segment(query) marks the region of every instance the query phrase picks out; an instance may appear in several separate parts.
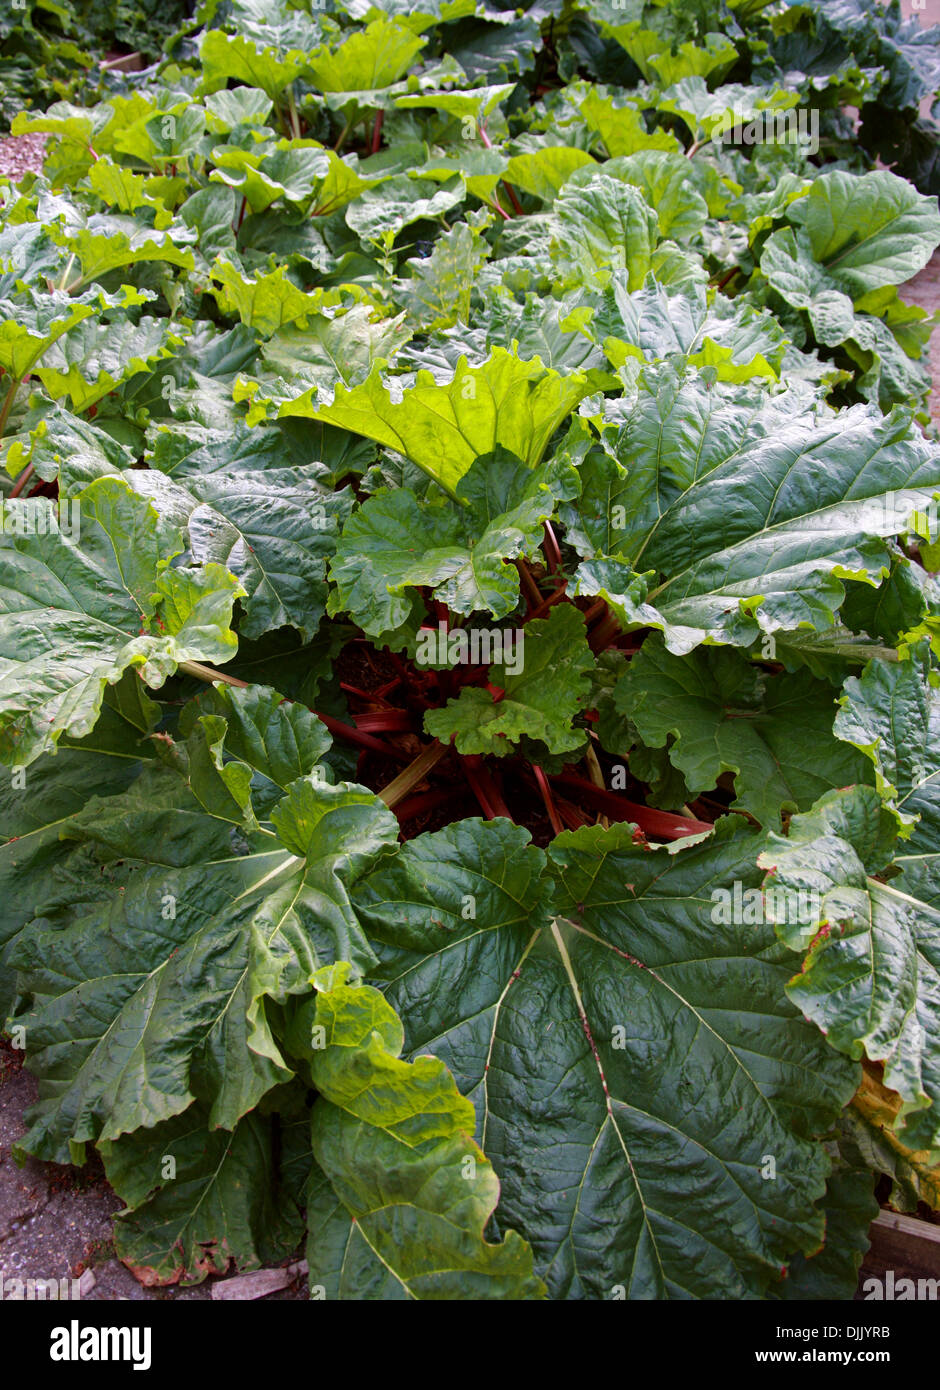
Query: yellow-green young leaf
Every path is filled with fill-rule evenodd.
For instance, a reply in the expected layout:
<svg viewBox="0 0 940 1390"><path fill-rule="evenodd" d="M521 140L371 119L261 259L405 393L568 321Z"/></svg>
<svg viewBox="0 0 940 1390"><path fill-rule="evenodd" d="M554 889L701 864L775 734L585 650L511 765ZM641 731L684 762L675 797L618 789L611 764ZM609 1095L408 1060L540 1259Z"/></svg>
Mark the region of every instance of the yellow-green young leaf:
<svg viewBox="0 0 940 1390"><path fill-rule="evenodd" d="M235 316L264 337L269 337L287 324L298 322L305 328L307 316L320 311L331 292L320 289L308 295L289 279L285 267L281 266L255 277L245 274L228 259L220 256L212 266L212 278L220 288L210 287L222 313Z"/></svg>
<svg viewBox="0 0 940 1390"><path fill-rule="evenodd" d="M65 333L96 312L92 303L72 301L63 294L33 297L31 302L0 300L0 366L14 378L19 379L26 375L47 350Z"/></svg>
<svg viewBox="0 0 940 1390"><path fill-rule="evenodd" d="M684 242L698 236L708 217L708 205L689 174L689 161L680 154L659 150L644 150L627 157L609 160L603 167L605 173L638 188L656 213L660 235ZM580 174L577 183L583 182L585 176Z"/></svg>
<svg viewBox="0 0 940 1390"><path fill-rule="evenodd" d="M43 133L53 135L60 139L69 139L86 145L111 118L111 110L98 108L89 109L66 102L55 102L44 112L20 111L13 119L11 130L15 136L30 133Z"/></svg>
<svg viewBox="0 0 940 1390"><path fill-rule="evenodd" d="M745 363L734 362L734 349L730 346L718 344L709 338L704 338L700 350L690 355L688 361L692 367L707 367L715 372L717 380L732 383L742 383L757 378L763 378L771 383L777 381L778 374L762 354L757 353Z"/></svg>
<svg viewBox="0 0 940 1390"><path fill-rule="evenodd" d="M382 181L382 177L364 177L359 171L359 162L355 154L341 158L332 150L327 150L328 168L312 202L312 215L320 217L326 217L346 206L367 189Z"/></svg>
<svg viewBox="0 0 940 1390"><path fill-rule="evenodd" d="M38 292L30 286L18 288L18 276L13 272L1 277L11 298L0 297L0 367L16 379L24 378L60 338L87 320L106 311L134 308L148 302L154 297L151 291L138 291L124 284L116 294L109 294L97 288L92 288L79 295L71 296L60 290ZM118 319L118 331L124 321Z"/></svg>
<svg viewBox="0 0 940 1390"><path fill-rule="evenodd" d="M554 431L591 388L581 372L564 376L544 367L538 358L526 362L502 348L496 348L482 365L471 368L462 357L450 383L440 386L428 372L418 372L415 385L393 397L376 365L365 382L350 389L338 384L331 404L319 406L311 392L280 405L278 418L298 417L324 421L365 436L406 455L454 497L456 485L477 457L494 452L500 446L533 467L539 462Z"/></svg>
<svg viewBox="0 0 940 1390"><path fill-rule="evenodd" d="M395 106L400 109L431 109L440 110L460 119L469 116L478 122L484 122L496 107L507 99L515 89L515 83L476 87L469 90L458 90L405 95L395 98Z"/></svg>
<svg viewBox="0 0 940 1390"><path fill-rule="evenodd" d="M425 46L426 40L395 21L382 17L354 33L335 49L321 47L309 55L308 67L315 84L322 93L367 91L387 87L398 79L407 70L416 54Z"/></svg>
<svg viewBox="0 0 940 1390"><path fill-rule="evenodd" d="M202 91L217 92L231 79L262 91L273 101L292 83L305 72L307 65L307 53L296 49L282 53L276 47L259 45L253 39L240 34L230 35L219 29L209 29L203 34L200 46L200 55L202 66Z"/></svg>
<svg viewBox="0 0 940 1390"><path fill-rule="evenodd" d="M166 228L173 220L172 213L161 200L148 192L149 180L117 164L108 157L101 157L90 167L87 183L105 204L123 214L133 214L140 209L146 209L154 214L153 226L157 231Z"/></svg>
<svg viewBox="0 0 940 1390"><path fill-rule="evenodd" d="M437 240L429 258L408 260L409 279L400 283L397 301L405 306L412 321L426 329L444 328L459 322L468 323L471 297L480 267L491 253L487 241L466 223L460 222Z"/></svg>
<svg viewBox="0 0 940 1390"><path fill-rule="evenodd" d="M101 213L89 217L86 225L62 234L62 243L67 253L74 253L81 268L82 283L99 279L115 269L143 262L162 262L191 271L196 263L189 245L195 242L195 232L181 225L166 226L161 230L144 227L129 216Z"/></svg>
<svg viewBox="0 0 940 1390"><path fill-rule="evenodd" d="M273 106L273 101L262 88L249 87L225 88L206 96L203 103L206 109L208 129L213 134L224 134L241 125L264 126Z"/></svg>
<svg viewBox="0 0 940 1390"><path fill-rule="evenodd" d="M253 212L262 212L279 198L298 203L305 201L336 164L343 163L314 140L296 141L280 140L245 149L223 146L213 152L215 167L211 175L213 181L226 183L244 196Z"/></svg>
<svg viewBox="0 0 940 1390"><path fill-rule="evenodd" d="M510 159L504 176L509 183L547 203L551 203L566 182L576 170L595 163L591 156L579 149L570 146L546 147L534 152L516 155Z"/></svg>
<svg viewBox="0 0 940 1390"><path fill-rule="evenodd" d="M706 33L703 46L688 42L681 44L675 54L667 49L649 57L646 65L659 79L662 85L670 85L686 77L699 76L719 81L735 63L738 55L735 43L728 37L720 33ZM652 73L645 70L644 75L651 81Z"/></svg>
<svg viewBox="0 0 940 1390"><path fill-rule="evenodd" d="M597 132L603 141L609 156L614 157L630 155L639 150L656 149L667 151L678 151L681 147L675 136L663 130L648 131L641 111L633 106L621 106L612 98L602 98L593 88L581 104L581 112L591 128Z"/></svg>
<svg viewBox="0 0 940 1390"><path fill-rule="evenodd" d="M103 324L97 318L81 322L57 339L33 370L51 395L57 399L67 396L75 413L86 410L134 374L150 370L156 363L170 357L184 340L167 319L145 316L136 324L128 320Z"/></svg>
<svg viewBox="0 0 940 1390"><path fill-rule="evenodd" d="M557 197L554 208L557 229L554 246L556 260L561 268L581 283L603 285L608 283L614 270L623 269L628 273L628 289L640 288L653 266L653 257L659 238L657 216L638 189L598 170L589 172L588 180L572 179Z"/></svg>
<svg viewBox="0 0 940 1390"><path fill-rule="evenodd" d="M499 1244L484 1240L484 1231L499 1198L499 1180L474 1138L474 1106L460 1094L444 1063L428 1055L408 1063L400 1058L404 1037L399 1018L377 989L349 983L349 965L340 964L315 975L316 1000L301 1007L291 1027L294 1044L308 1055L311 1078L319 1094L312 1117L312 1146L325 1181L313 1183L308 1211L308 1258L310 1285L324 1287L327 1297L363 1299L522 1299L542 1297L545 1285L532 1273L532 1250L512 1229Z"/></svg>

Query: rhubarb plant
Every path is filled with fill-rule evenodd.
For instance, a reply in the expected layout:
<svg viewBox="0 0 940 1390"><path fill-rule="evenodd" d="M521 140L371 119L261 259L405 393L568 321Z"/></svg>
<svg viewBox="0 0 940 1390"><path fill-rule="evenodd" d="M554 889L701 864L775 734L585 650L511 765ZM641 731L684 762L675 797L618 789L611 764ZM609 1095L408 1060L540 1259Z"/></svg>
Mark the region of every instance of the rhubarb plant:
<svg viewBox="0 0 940 1390"><path fill-rule="evenodd" d="M73 86L12 125L47 137L44 174L0 183L0 808L0 1023L39 1084L17 1153L69 1165L99 1153L117 1197L116 1252L145 1284L184 1284L305 1255L314 1299L851 1299L883 1176L899 1209L940 1204L940 811L939 447L926 411L929 316L899 292L940 246L929 122L913 113L940 85L935 31L904 28L893 7L535 3L519 13L465 0L418 6L234 0L198 6L152 66ZM895 169L874 166L871 124L882 103L894 113ZM855 140L844 107L863 111Z"/></svg>

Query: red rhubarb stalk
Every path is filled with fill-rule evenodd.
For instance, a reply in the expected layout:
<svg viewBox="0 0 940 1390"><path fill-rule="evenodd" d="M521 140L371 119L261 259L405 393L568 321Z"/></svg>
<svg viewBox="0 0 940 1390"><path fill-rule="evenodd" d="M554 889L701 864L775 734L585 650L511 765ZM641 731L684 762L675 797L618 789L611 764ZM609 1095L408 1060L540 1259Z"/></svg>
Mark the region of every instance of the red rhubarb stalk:
<svg viewBox="0 0 940 1390"><path fill-rule="evenodd" d="M409 762L411 755L333 717L314 710L314 712L331 733L349 743L401 762Z"/></svg>
<svg viewBox="0 0 940 1390"><path fill-rule="evenodd" d="M561 565L561 556L560 547L550 521L545 521L544 526L544 534L543 549L549 568L553 573L557 573Z"/></svg>
<svg viewBox="0 0 940 1390"><path fill-rule="evenodd" d="M564 826L560 818L553 799L551 790L544 772L538 766L533 764L532 769L555 836L563 832Z"/></svg>
<svg viewBox="0 0 940 1390"><path fill-rule="evenodd" d="M462 764L464 773L471 788L487 819L492 819L502 816L512 821L513 818L493 778L483 765L470 758L462 758Z"/></svg>
<svg viewBox="0 0 940 1390"><path fill-rule="evenodd" d="M563 773L551 778L552 783L578 792L580 800L600 811L613 820L634 822L650 837L659 840L673 840L696 834L706 833L714 829L710 823L645 806L628 800L613 792L602 790L586 779L574 774Z"/></svg>

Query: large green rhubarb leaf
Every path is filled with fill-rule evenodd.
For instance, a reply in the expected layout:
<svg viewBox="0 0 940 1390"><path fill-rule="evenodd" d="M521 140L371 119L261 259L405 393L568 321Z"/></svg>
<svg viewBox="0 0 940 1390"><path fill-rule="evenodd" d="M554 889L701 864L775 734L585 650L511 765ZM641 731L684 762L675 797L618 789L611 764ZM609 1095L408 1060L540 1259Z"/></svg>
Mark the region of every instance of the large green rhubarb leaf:
<svg viewBox="0 0 940 1390"><path fill-rule="evenodd" d="M390 86L407 70L416 54L425 46L426 40L393 19L383 17L375 20L363 29L353 33L336 49L320 48L310 55L309 68L316 85L321 92L338 93L366 92Z"/></svg>
<svg viewBox="0 0 940 1390"><path fill-rule="evenodd" d="M319 1094L312 1120L313 1150L325 1180L312 1183L308 1208L308 1262L311 1287L327 1298L380 1299L524 1299L542 1297L545 1285L533 1274L532 1249L512 1230L497 1244L483 1237L500 1193L495 1171L474 1140L474 1110L443 1063L432 1056L401 1060L404 1032L399 1017L376 989L348 984L349 966L339 965L315 975L316 999L302 1007L290 1030L299 1051L306 1041L311 1079Z"/></svg>
<svg viewBox="0 0 940 1390"><path fill-rule="evenodd" d="M173 765L152 771L123 796L93 804L69 832L97 845L104 860L130 859L140 867L105 905L81 904L66 927L39 918L22 934L11 957L33 1009L26 1017L27 1059L44 1077L23 1149L64 1162L88 1140L113 1139L178 1115L197 1097L209 1106L209 1124L232 1128L273 1085L293 1075L267 1017L270 1004L307 991L312 972L340 958L361 970L375 959L348 900L348 884L397 838L397 821L366 788L305 774L291 782L268 815L273 828L243 833L251 763L219 758L226 732L225 714L200 715L185 745L172 745L164 755ZM228 697L247 706L234 746L259 765L264 787L318 750L317 738L306 737L306 754L272 760L292 732L271 692L253 690Z"/></svg>
<svg viewBox="0 0 940 1390"><path fill-rule="evenodd" d="M279 406L278 418L300 417L320 420L363 435L408 456L454 497L456 485L476 458L502 448L535 467L555 429L591 388L580 372L564 377L544 367L540 360L525 361L502 348L495 348L486 362L471 368L463 357L448 385L438 385L429 372L418 372L415 385L401 390L393 380L387 386L377 365L364 383L350 389L338 384L331 404L319 406L310 393Z"/></svg>
<svg viewBox="0 0 940 1390"><path fill-rule="evenodd" d="M765 88L740 84L724 84L712 92L702 75L685 75L666 89L657 103L658 110L676 114L686 123L698 143L710 138L719 145L723 135L737 123L751 122L761 112L780 112L796 106L800 100L798 92L781 88Z"/></svg>
<svg viewBox="0 0 940 1390"><path fill-rule="evenodd" d="M923 439L900 410L883 417L876 409L858 406L836 413L808 404L798 391L769 398L748 386L732 392L709 388L702 378L664 366L650 367L624 426L606 445L623 469L609 523L616 538L610 557L596 556L578 570L577 592L605 596L625 625L661 627L670 650L682 655L704 640L746 646L763 635L805 627L820 631L830 628L845 597L847 578L878 585L893 565L887 539L899 531L899 516L926 510L940 486L940 454Z"/></svg>
<svg viewBox="0 0 940 1390"><path fill-rule="evenodd" d="M777 930L796 948L818 929L803 968L787 988L791 1000L825 1032L829 1045L854 1058L865 1056L884 1065L884 1082L902 1098L895 1127L907 1149L940 1155L940 910L908 892L902 878L883 882L871 874L883 871L887 858L878 817L884 814L876 790L862 788L828 794L810 814L793 818L788 839L772 836L760 862L771 871L773 885L814 896L818 906L808 932L782 923Z"/></svg>
<svg viewBox="0 0 940 1390"><path fill-rule="evenodd" d="M615 708L632 719L645 743L654 748L665 747L670 736L669 761L682 772L692 797L715 786L721 773L734 773L736 797L732 807L750 812L763 824L778 829L781 811L807 810L827 788L865 779L865 761L840 744L831 731L836 710L834 690L805 671L768 677L734 648L703 648L682 658L667 652L661 638L651 637L629 664L614 693Z"/></svg>
<svg viewBox="0 0 940 1390"><path fill-rule="evenodd" d="M330 601L330 612L348 612L363 630L376 637L402 625L412 611L415 588L428 585L452 612L466 615L483 609L500 619L512 611L519 599L519 574L511 560L522 554L532 555L542 540L542 523L551 517L558 494L565 489L557 469L542 467L533 470L508 455L501 453L477 460L456 486L460 504L437 505L418 499L409 488L384 489L368 500L349 517L331 563L330 574L338 589Z"/></svg>
<svg viewBox="0 0 940 1390"><path fill-rule="evenodd" d="M51 748L64 732L77 739L90 732L98 716L106 684L115 682L128 667L136 667L147 684L158 686L185 660L225 662L234 655L237 643L230 626L234 601L243 592L237 580L217 563L198 569L169 568L168 559L183 549L179 534L162 523L149 503L135 495L123 479L108 477L95 480L75 498L78 540L70 540L54 525L44 533L17 537L0 550L0 758L7 763L26 765Z"/></svg>
<svg viewBox="0 0 940 1390"><path fill-rule="evenodd" d="M89 800L122 792L140 775L143 763L153 757L153 748L147 738L161 714L135 673L129 673L116 685L107 687L95 730L80 742L60 739L56 756L45 755L27 768L17 768L0 783L0 814L5 842L0 849L0 1026L6 1016L13 998L14 974L3 965L7 948L24 926L48 899L50 875L54 866L74 848L67 838L72 820L81 813Z"/></svg>
<svg viewBox="0 0 940 1390"><path fill-rule="evenodd" d="M217 683L194 699L183 714L181 725L186 732L196 725L197 718L212 716L224 722L224 731L216 725L210 726L214 735L222 734L225 752L252 772L252 803L262 817L297 780L305 777L317 766L331 743L325 727L302 703L286 700L269 687L253 684L244 689Z"/></svg>
<svg viewBox="0 0 940 1390"><path fill-rule="evenodd" d="M263 91L271 101L277 99L285 89L307 70L307 53L297 48L283 52L272 46L265 46L242 34L229 35L218 29L209 29L202 35L200 47L204 91L216 92L231 79Z"/></svg>
<svg viewBox="0 0 940 1390"><path fill-rule="evenodd" d="M477 1136L500 1177L499 1228L519 1230L530 1242L552 1298L761 1297L795 1250L814 1251L823 1239L823 1215L814 1205L824 1192L830 1160L811 1136L828 1128L855 1089L858 1068L839 1058L787 1002L783 991L795 960L762 921L736 926L715 909L716 889L758 889L762 877L754 862L762 839L729 819L708 840L674 852L636 844L631 826L593 827L555 837L548 872L557 883L550 904L531 883L542 857L507 823L465 822L410 842L360 882L355 899L381 954L379 979L404 1022L406 1055L429 1051L447 1061L477 1110Z"/></svg>
<svg viewBox="0 0 940 1390"><path fill-rule="evenodd" d="M462 181L456 176L437 186L429 180L417 180L401 174L373 189L368 189L346 209L346 222L363 240L381 244L384 238L396 235L405 227L423 219L438 219L458 205L466 195Z"/></svg>
<svg viewBox="0 0 940 1390"><path fill-rule="evenodd" d="M159 514L182 529L194 561L225 566L242 583L244 611L238 630L245 638L254 638L280 626L293 626L306 637L313 637L325 612L327 596L326 567L354 501L351 490L327 491L319 481L319 469L304 467L191 474L177 482L156 471L132 471L129 476L136 490L149 497Z"/></svg>
<svg viewBox="0 0 940 1390"><path fill-rule="evenodd" d="M787 338L771 314L717 297L709 303L704 286L688 286L679 291L668 291L650 275L641 289L631 292L626 271L615 271L601 295L582 296L578 302L589 304L593 312L583 329L604 351L613 365L619 368L630 359L641 362L679 355L694 366L714 366L719 380L742 381L761 375L773 380L782 360Z"/></svg>
<svg viewBox="0 0 940 1390"><path fill-rule="evenodd" d="M279 1262L295 1250L304 1230L298 1209L282 1189L277 1157L279 1146L275 1119L253 1112L239 1121L232 1131L210 1127L207 1107L196 1104L183 1113L158 1125L101 1145L108 1181L127 1206L115 1224L115 1250L143 1285L196 1284L210 1274L224 1274L233 1262L242 1270Z"/></svg>
<svg viewBox="0 0 940 1390"><path fill-rule="evenodd" d="M51 396L57 399L67 395L75 413L86 410L135 373L150 371L159 362L171 356L182 343L180 335L172 330L167 320L148 316L136 324L128 320L103 324L95 318L81 322L55 341L34 370Z"/></svg>
<svg viewBox="0 0 940 1390"><path fill-rule="evenodd" d="M404 315L383 319L371 305L361 304L344 309L314 314L303 324L280 329L260 350L267 372L258 380L240 376L233 389L234 400L250 402L247 420L251 426L268 416L276 416L282 404L299 416L303 402L316 402L340 383L348 388L364 382L374 366L384 367L411 335L403 323ZM307 387L304 397L297 393Z"/></svg>
<svg viewBox="0 0 940 1390"><path fill-rule="evenodd" d="M825 268L835 287L854 298L878 288L903 282L923 267L940 241L940 218L935 199L918 193L911 184L886 170L878 170L859 176L840 169L823 173L813 180L807 196L790 203L786 217L800 228L813 259Z"/></svg>
<svg viewBox="0 0 940 1390"><path fill-rule="evenodd" d="M462 1092L479 1102L480 1087L486 1088L486 1061L508 978L524 956L534 933L548 927L550 883L542 877L545 853L531 845L529 832L504 819L489 823L469 818L406 842L397 854L356 884L352 897L381 961L374 971L391 1003L408 1024L408 1044L412 1053L431 1049L448 1064ZM436 980L453 981L453 989L437 989Z"/></svg>
<svg viewBox="0 0 940 1390"><path fill-rule="evenodd" d="M780 1284L768 1290L768 1295L785 1301L828 1300L852 1301L858 1287L861 1262L870 1247L870 1228L880 1209L874 1194L875 1174L854 1145L832 1143L826 1146L832 1154L834 1170L829 1179L823 1206L826 1222L826 1242L824 1248L808 1257L797 1254Z"/></svg>

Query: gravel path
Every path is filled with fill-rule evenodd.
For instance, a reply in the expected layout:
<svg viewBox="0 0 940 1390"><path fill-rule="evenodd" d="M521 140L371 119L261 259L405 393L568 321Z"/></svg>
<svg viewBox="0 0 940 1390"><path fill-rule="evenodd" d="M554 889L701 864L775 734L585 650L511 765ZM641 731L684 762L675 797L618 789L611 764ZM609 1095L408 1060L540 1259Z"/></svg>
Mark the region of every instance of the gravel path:
<svg viewBox="0 0 940 1390"><path fill-rule="evenodd" d="M900 289L899 295L906 303L918 305L932 313L940 308L940 248L926 267ZM940 428L940 324L934 331L929 346L929 352L932 387L929 403L931 416L936 425Z"/></svg>
<svg viewBox="0 0 940 1390"><path fill-rule="evenodd" d="M18 136L11 136L0 139L0 177L5 177L17 182L28 172L41 173L47 136L41 134L26 134Z"/></svg>
<svg viewBox="0 0 940 1390"><path fill-rule="evenodd" d="M9 1291L9 1280L79 1278L84 1273L88 1290L82 1293L82 1301L149 1300L205 1301L211 1298L211 1281L192 1288L144 1288L115 1256L112 1241L112 1219L121 1206L98 1167L91 1165L83 1170L28 1159L21 1169L12 1158L11 1147L24 1133L23 1113L37 1100L36 1080L22 1069L20 1056L5 1044L0 1044L0 1274ZM290 1287L267 1297L278 1300L306 1300L304 1281L300 1278Z"/></svg>

